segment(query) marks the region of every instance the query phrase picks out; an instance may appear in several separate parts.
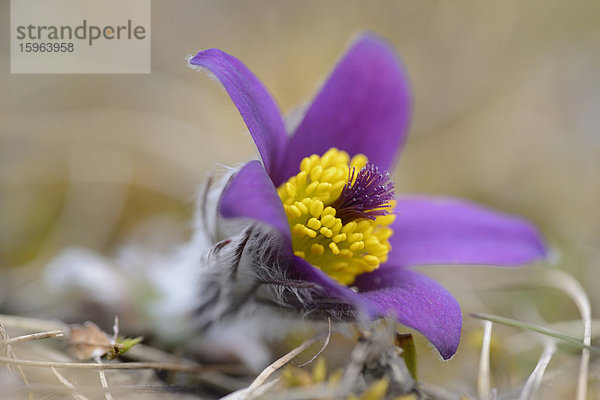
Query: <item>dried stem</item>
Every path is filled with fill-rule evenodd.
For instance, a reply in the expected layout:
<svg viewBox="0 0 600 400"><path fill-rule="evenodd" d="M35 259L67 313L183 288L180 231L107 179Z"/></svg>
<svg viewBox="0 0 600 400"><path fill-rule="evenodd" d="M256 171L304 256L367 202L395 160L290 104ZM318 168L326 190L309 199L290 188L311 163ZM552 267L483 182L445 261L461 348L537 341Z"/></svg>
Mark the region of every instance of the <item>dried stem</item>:
<svg viewBox="0 0 600 400"><path fill-rule="evenodd" d="M10 345L29 341L49 338L60 337L64 335L64 331L56 330L55 331L51 331L31 334L14 337L3 340L2 339L2 343L6 345Z"/></svg>
<svg viewBox="0 0 600 400"><path fill-rule="evenodd" d="M75 398L79 400L88 400L90 399L81 394L76 392L76 389L74 385L66 378L55 368L51 366L51 369L54 374L61 383L66 387L67 387L73 396Z"/></svg>
<svg viewBox="0 0 600 400"><path fill-rule="evenodd" d="M326 338L321 348L311 359L306 362L299 365L297 366L299 367L303 367L311 363L325 350L329 343L331 336L331 320L332 319L328 318L328 333Z"/></svg>
<svg viewBox="0 0 600 400"><path fill-rule="evenodd" d="M544 350L535 368L527 380L519 397L519 400L527 400L535 397L543 378L546 369L556 349L556 345L554 340L548 339L544 348Z"/></svg>
<svg viewBox="0 0 600 400"><path fill-rule="evenodd" d="M96 370L130 370L151 369L175 371L191 373L200 373L217 370L223 372L238 373L240 369L236 366L230 366L226 365L218 366L213 365L209 366L193 365L165 363L147 362L115 363L110 364L96 363L65 362L40 361L15 359L4 357L0 357L0 363L11 365L45 368L58 368L73 369Z"/></svg>
<svg viewBox="0 0 600 400"><path fill-rule="evenodd" d="M492 329L493 324L489 321L484 321L484 329L479 369L478 380L478 392L480 400L490 400L490 349Z"/></svg>
<svg viewBox="0 0 600 400"><path fill-rule="evenodd" d="M574 277L560 270L553 269L542 276L542 283L561 290L571 297L577 307L582 319L583 325L583 343L584 347L582 350L575 398L578 400L585 400L587 397L587 392L591 341L592 323L590 301L584 289Z"/></svg>
<svg viewBox="0 0 600 400"><path fill-rule="evenodd" d="M59 330L65 332L69 330L67 324L57 321L52 321L34 318L31 318L0 314L0 320L4 325L5 327L22 329L34 331L50 331Z"/></svg>

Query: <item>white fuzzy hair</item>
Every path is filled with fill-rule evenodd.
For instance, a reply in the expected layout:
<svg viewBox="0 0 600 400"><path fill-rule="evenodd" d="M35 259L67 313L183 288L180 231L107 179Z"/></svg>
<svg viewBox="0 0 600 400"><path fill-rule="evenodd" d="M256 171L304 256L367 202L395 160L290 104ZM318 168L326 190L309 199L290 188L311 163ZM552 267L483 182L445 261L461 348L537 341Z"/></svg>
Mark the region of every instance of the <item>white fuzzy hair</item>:
<svg viewBox="0 0 600 400"><path fill-rule="evenodd" d="M252 220L234 219L223 219L218 212L218 205L223 191L238 168L221 168L219 176L211 174L199 191L194 220L194 233L190 241L165 252L158 251L147 243L128 243L113 257L106 257L87 249L75 248L67 249L46 268L46 283L55 297L65 296L75 288L80 296L85 296L82 303L91 301L104 307L107 312L123 315L123 310L129 310L130 319L139 319L136 324L167 341L184 341L192 351L205 352L223 349L235 353L253 368L261 368L269 361L270 355L264 343L280 337L291 330L302 330L319 325L329 317L335 321L353 321L358 316L354 308L340 300L329 297L324 289L315 284L290 277L291 258L282 251L285 247L284 239L269 226ZM151 300L144 296L135 296L141 291L155 293ZM99 281L114 282L109 293Z"/></svg>

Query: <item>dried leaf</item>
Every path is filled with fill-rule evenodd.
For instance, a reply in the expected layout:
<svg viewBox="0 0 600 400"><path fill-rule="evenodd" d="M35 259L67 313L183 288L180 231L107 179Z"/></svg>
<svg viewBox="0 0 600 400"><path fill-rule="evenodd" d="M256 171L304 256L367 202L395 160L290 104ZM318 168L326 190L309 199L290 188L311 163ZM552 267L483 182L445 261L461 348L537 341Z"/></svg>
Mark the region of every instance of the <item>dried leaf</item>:
<svg viewBox="0 0 600 400"><path fill-rule="evenodd" d="M70 328L69 349L76 358L83 360L96 359L103 356L113 350L114 346L109 336L104 332L95 324L92 322L88 321L81 325L71 325Z"/></svg>

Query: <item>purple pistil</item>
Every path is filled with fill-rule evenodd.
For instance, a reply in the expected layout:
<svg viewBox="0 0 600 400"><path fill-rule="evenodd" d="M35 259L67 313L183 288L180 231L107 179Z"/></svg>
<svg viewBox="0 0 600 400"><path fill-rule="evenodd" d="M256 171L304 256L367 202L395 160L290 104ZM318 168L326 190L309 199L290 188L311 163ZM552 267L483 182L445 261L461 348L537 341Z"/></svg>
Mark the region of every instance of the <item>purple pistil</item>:
<svg viewBox="0 0 600 400"><path fill-rule="evenodd" d="M377 166L369 163L359 171L353 184L356 169L352 166L348 181L344 187L339 197L331 206L336 209L336 217L341 219L344 223L363 218L374 220L378 216L387 215L390 207L390 202L394 197L394 185L387 172L380 172Z"/></svg>

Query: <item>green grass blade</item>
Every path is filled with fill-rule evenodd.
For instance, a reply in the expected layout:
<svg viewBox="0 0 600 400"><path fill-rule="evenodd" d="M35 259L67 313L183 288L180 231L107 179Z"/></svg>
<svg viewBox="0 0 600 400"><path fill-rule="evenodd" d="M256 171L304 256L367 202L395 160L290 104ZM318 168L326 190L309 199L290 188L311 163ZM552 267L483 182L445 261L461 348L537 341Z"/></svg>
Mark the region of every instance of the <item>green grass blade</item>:
<svg viewBox="0 0 600 400"><path fill-rule="evenodd" d="M529 330L549 336L563 341L580 349L586 349L593 353L600 355L600 349L596 347L584 345L581 340L557 331L546 328L532 323L520 321L505 317L481 313L470 313L471 317L504 325Z"/></svg>

